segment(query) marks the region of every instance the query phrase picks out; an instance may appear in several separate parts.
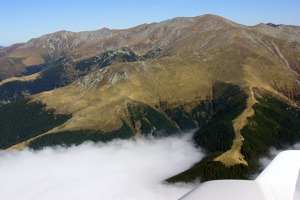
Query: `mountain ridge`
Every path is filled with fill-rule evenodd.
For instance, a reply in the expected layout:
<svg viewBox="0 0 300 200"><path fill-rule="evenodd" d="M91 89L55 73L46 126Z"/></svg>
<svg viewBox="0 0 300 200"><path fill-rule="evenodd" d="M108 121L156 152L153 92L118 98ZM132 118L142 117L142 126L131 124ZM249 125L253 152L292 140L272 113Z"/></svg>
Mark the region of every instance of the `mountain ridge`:
<svg viewBox="0 0 300 200"><path fill-rule="evenodd" d="M267 145L281 148L288 144L299 141L298 125L298 114L300 101L300 28L282 25L275 27L264 24L248 27L214 15L205 15L192 18L177 18L158 23L144 24L129 29L117 30L102 29L94 32L74 33L64 31L46 35L22 44L0 51L2 67L6 61L21 71L22 66L26 61L36 64L31 70L36 74L6 79L0 82L1 102L0 112L6 113L9 107L25 112L29 110L27 123L32 124L38 112L49 111L45 115L53 124L35 129L33 133L14 127L6 127L0 146L11 149L21 149L28 146L37 149L48 145L67 144L79 144L87 140L98 141L106 141L114 138L126 138L134 135L143 136L151 135L164 136L175 134L191 129L200 129L193 134L195 143L207 151L209 159L199 163L196 168L200 167L202 173L206 166L211 164L231 174L230 170L237 170L243 178L257 170L257 159L266 153ZM3 122L8 121L14 123L14 114L3 114ZM268 143L258 132L264 129L264 134L275 139ZM283 117L273 118L270 112ZM259 139L251 138L251 131ZM76 34L83 35L78 40ZM206 180L214 177L201 177ZM260 149L254 151L256 144ZM19 100L27 97L26 102Z"/></svg>
<svg viewBox="0 0 300 200"><path fill-rule="evenodd" d="M184 18L176 18L158 23L145 24L133 27L128 29L112 30L105 28L94 31L85 31L76 33L68 31L60 31L53 33L44 35L38 38L32 39L25 43L13 45L4 49L0 53L0 69L9 67L10 60L18 61L19 66L14 73L17 76L20 70L24 72L28 66L51 63L61 58L68 57L73 58L78 57L83 58L87 56L90 57L97 54L102 53L107 50L111 50L120 48L126 45L139 54L143 54L155 48L162 46L167 45L168 40L181 40L174 35L179 34L182 30L187 35L195 32L192 27L196 25L195 29L207 32L212 27L215 31L217 27L242 27L246 29L252 28L241 25L215 15L203 15L203 16ZM2 79L7 78L13 75L11 72L6 76L2 69ZM189 27L190 31L185 31L185 27ZM172 49L168 54L175 52ZM140 37L131 37L135 35ZM164 28L169 29L164 31Z"/></svg>

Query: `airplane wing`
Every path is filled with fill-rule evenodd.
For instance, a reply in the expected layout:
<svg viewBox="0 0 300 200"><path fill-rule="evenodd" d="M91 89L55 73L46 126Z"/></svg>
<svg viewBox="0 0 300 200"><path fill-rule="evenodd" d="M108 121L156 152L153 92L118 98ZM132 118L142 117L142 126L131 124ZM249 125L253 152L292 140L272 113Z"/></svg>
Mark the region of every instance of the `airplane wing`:
<svg viewBox="0 0 300 200"><path fill-rule="evenodd" d="M294 200L300 200L300 171L299 169L298 177L295 190L294 196Z"/></svg>
<svg viewBox="0 0 300 200"><path fill-rule="evenodd" d="M289 150L280 153L257 178L256 180L220 180L204 182L187 194L180 198L180 200L242 200L300 200L300 176L299 172L300 166L300 150Z"/></svg>

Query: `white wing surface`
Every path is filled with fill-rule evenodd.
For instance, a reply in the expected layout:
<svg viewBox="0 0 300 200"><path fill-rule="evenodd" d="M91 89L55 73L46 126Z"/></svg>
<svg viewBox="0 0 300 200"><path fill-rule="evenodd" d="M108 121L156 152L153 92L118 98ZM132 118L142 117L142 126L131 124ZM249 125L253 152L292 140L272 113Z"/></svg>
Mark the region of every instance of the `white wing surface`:
<svg viewBox="0 0 300 200"><path fill-rule="evenodd" d="M246 180L225 180L209 181L201 184L196 188L181 198L180 200L239 200L300 200L300 176L299 172L300 166L300 150L289 150L287 151L281 152L257 178L257 179L252 181Z"/></svg>

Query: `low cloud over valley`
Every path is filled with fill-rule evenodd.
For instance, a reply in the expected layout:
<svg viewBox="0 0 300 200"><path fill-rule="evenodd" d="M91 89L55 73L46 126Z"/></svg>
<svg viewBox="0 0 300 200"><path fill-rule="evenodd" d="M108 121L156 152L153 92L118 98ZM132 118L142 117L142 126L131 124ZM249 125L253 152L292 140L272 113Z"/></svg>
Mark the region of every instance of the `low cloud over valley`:
<svg viewBox="0 0 300 200"><path fill-rule="evenodd" d="M70 199L75 200L79 199L124 200L132 200L136 199L151 200L177 199L190 190L196 185L166 185L162 183L163 180L186 169L202 158L203 154L196 149L190 141L191 135L186 135L182 137L176 137L155 139L116 140L106 144L100 143L96 144L92 143L88 143L75 147L64 148L64 147L49 148L39 151L33 151L29 149L18 152L11 152L0 154L0 199L8 199L12 200L19 199L25 200Z"/></svg>

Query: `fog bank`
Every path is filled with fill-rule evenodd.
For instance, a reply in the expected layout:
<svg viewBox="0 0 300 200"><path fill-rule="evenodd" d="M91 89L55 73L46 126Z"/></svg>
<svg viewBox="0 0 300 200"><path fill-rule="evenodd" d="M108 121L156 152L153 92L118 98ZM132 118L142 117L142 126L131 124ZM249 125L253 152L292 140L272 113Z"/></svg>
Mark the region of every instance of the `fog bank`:
<svg viewBox="0 0 300 200"><path fill-rule="evenodd" d="M0 199L45 200L61 199L63 200L70 199L74 200L85 199L118 200L158 200L177 199L192 189L195 185L166 185L162 184L163 180L188 168L204 156L194 147L190 141L191 135L186 135L181 137L176 137L157 139L118 140L110 142L106 144L98 143L86 143L76 147L65 148L59 147L53 148L49 148L39 151L33 151L28 149L18 152L10 152L0 155Z"/></svg>

